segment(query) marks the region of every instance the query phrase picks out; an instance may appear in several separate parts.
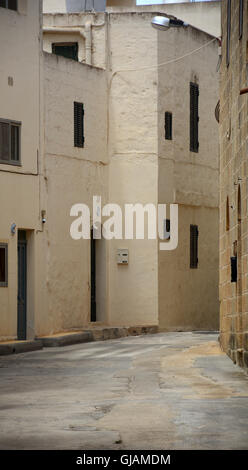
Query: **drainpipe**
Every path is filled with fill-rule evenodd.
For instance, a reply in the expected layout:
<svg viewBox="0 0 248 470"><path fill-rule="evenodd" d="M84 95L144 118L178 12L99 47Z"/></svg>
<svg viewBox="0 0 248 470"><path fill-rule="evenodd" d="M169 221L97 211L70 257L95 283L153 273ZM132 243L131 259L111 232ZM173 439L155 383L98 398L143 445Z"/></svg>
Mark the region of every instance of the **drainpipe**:
<svg viewBox="0 0 248 470"><path fill-rule="evenodd" d="M85 24L85 44L86 64L92 65L92 23L89 21L88 20Z"/></svg>

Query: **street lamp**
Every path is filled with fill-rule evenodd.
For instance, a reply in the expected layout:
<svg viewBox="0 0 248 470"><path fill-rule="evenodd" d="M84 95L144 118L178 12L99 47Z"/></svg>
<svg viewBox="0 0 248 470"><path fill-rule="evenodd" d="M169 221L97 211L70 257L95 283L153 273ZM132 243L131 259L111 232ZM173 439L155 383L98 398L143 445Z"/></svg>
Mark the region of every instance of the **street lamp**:
<svg viewBox="0 0 248 470"><path fill-rule="evenodd" d="M188 25L189 24L180 20L175 19L171 19L167 17L163 16L155 16L152 20L151 22L152 26L156 29L163 30L163 31L167 30L171 27L187 27Z"/></svg>

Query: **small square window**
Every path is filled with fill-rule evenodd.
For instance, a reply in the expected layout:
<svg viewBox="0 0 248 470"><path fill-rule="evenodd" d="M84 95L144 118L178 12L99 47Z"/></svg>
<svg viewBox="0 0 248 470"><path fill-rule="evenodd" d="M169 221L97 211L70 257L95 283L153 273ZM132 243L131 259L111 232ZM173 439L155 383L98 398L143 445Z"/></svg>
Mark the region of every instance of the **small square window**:
<svg viewBox="0 0 248 470"><path fill-rule="evenodd" d="M0 247L0 287L7 287L8 285L8 245L6 244L2 244L1 242Z"/></svg>

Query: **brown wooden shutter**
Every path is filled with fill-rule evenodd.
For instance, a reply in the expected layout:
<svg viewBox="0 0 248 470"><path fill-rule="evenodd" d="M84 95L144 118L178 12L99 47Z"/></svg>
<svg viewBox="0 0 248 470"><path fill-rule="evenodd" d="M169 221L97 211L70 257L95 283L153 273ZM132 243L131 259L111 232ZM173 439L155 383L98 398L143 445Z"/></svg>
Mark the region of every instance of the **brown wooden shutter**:
<svg viewBox="0 0 248 470"><path fill-rule="evenodd" d="M84 135L84 107L83 103L74 102L74 146L77 147L84 147L84 140L85 142Z"/></svg>
<svg viewBox="0 0 248 470"><path fill-rule="evenodd" d="M190 225L190 268L194 269L198 267L198 236L199 234L197 225Z"/></svg>
<svg viewBox="0 0 248 470"><path fill-rule="evenodd" d="M165 112L165 139L168 140L172 140L172 113L170 112Z"/></svg>
<svg viewBox="0 0 248 470"><path fill-rule="evenodd" d="M198 84L190 82L190 87L190 151L194 152L198 152L199 148L198 134L199 120L199 88Z"/></svg>

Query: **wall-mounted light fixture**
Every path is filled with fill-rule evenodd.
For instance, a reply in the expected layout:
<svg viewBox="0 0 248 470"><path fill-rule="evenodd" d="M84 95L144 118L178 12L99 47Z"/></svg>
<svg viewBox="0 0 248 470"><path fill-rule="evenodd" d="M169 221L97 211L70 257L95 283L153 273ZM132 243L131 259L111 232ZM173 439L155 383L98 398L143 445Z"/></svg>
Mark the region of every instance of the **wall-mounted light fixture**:
<svg viewBox="0 0 248 470"><path fill-rule="evenodd" d="M15 235L16 231L16 224L14 223L12 223L11 228L11 234L14 235Z"/></svg>

